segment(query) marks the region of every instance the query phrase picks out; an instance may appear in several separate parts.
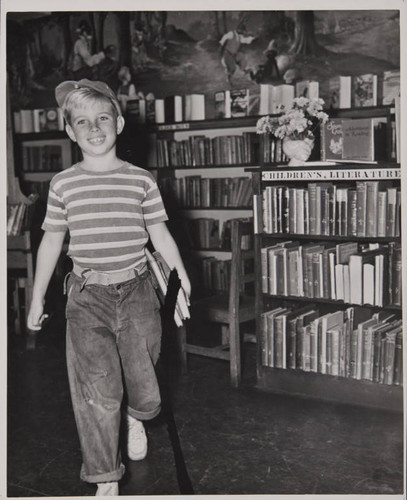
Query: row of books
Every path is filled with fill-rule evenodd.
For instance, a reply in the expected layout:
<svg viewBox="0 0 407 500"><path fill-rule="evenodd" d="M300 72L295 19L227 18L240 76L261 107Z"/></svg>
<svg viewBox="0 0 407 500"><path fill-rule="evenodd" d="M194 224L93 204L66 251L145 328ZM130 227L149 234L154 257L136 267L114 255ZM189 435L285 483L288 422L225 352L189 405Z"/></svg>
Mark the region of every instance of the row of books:
<svg viewBox="0 0 407 500"><path fill-rule="evenodd" d="M194 135L185 140L165 139L157 139L157 159L158 167L206 166L215 165L253 164L255 161L255 150L256 134L253 132L245 132L241 135L235 135L219 136L212 138L207 137L203 135Z"/></svg>
<svg viewBox="0 0 407 500"><path fill-rule="evenodd" d="M198 249L219 250L231 250L231 220L227 220L222 223L217 219L213 218L201 217L199 218L185 220L186 230L194 248ZM250 235L244 235L242 238L242 249L246 250L251 248L252 242ZM251 218L241 218L241 220L247 221L251 221Z"/></svg>
<svg viewBox="0 0 407 500"><path fill-rule="evenodd" d="M38 194L33 193L28 196L27 201L22 201L19 203L7 203L7 236L17 236L21 234L23 230L29 228L31 224L31 221L33 206L35 202L38 198Z"/></svg>
<svg viewBox="0 0 407 500"><path fill-rule="evenodd" d="M310 80L301 80L294 85L284 84L280 85L260 84L258 88L225 90L214 92L215 118L229 118L252 115L253 116L279 113L279 105L290 106L294 97L304 97L315 98L320 96L319 82ZM400 70L390 70L378 75L372 73L352 76L344 76L340 75L330 78L327 87L327 95L322 95L327 108L344 108L383 105L391 105L400 91ZM186 95L170 95L163 98L154 98L144 99L136 98L128 100L126 106L126 115L131 123L168 123L199 120L205 120L205 94L188 94ZM40 132L54 130L64 130L64 121L61 108L23 109L14 112L14 130L18 133Z"/></svg>
<svg viewBox="0 0 407 500"><path fill-rule="evenodd" d="M64 121L62 109L58 108L45 108L41 109L23 109L13 112L14 126L14 131L17 133L25 133L53 131L57 130L62 131L64 130Z"/></svg>
<svg viewBox="0 0 407 500"><path fill-rule="evenodd" d="M329 79L328 94L324 99L328 108L339 108L364 107L382 105L390 105L394 104L395 99L400 93L400 70L389 70L380 74L368 73L360 75L346 76L338 75Z"/></svg>
<svg viewBox="0 0 407 500"><path fill-rule="evenodd" d="M62 170L63 166L62 145L22 145L22 168L24 172L30 172L39 171L41 172L58 171Z"/></svg>
<svg viewBox="0 0 407 500"><path fill-rule="evenodd" d="M402 355L403 351L401 319L396 318L394 314L383 312L373 314L365 309L354 307L321 315L314 304L298 309L280 307L261 314L261 356L263 365L283 369L294 369L328 375L370 381L390 385L403 385Z"/></svg>
<svg viewBox="0 0 407 500"><path fill-rule="evenodd" d="M189 94L187 95L171 95L164 98L155 98L145 99L135 98L127 101L125 114L130 123L155 123L160 124L186 121L205 120L205 94Z"/></svg>
<svg viewBox="0 0 407 500"><path fill-rule="evenodd" d="M356 242L350 242L331 244L325 242L309 243L302 245L294 241L283 241L261 249L262 289L263 293L286 296L328 299L359 305L370 305L382 307L388 305L401 306L401 282L402 274L401 247L399 243L361 245Z"/></svg>
<svg viewBox="0 0 407 500"><path fill-rule="evenodd" d="M219 208L242 207L251 207L252 192L251 181L250 177L237 177L205 178L198 175L196 176L188 176L180 178L165 178L161 180L160 185L163 194L175 201L178 206L184 208Z"/></svg>
<svg viewBox="0 0 407 500"><path fill-rule="evenodd" d="M229 291L230 283L231 263L231 259L223 260L218 259L212 256L201 259L201 274L202 280L201 285L205 290L209 290L213 293L226 293Z"/></svg>
<svg viewBox="0 0 407 500"><path fill-rule="evenodd" d="M356 181L354 186L341 187L333 183L327 182L315 182L309 183L304 187L290 187L286 185L268 185L263 191L263 231L270 234L279 233L332 236L380 237L399 237L401 233L401 193L400 188L392 186L390 181L376 181Z"/></svg>
<svg viewBox="0 0 407 500"><path fill-rule="evenodd" d="M400 70L388 70L379 75L371 73L351 76L337 75L328 79L325 85L320 85L318 81L308 80L299 81L292 85L286 84L278 85L260 84L260 98L258 114L262 115L279 113L282 104L285 108L290 107L295 97L306 97L312 99L321 97L325 103L325 108L330 109L384 105L393 105L400 92ZM249 102L249 96L245 99Z"/></svg>
<svg viewBox="0 0 407 500"><path fill-rule="evenodd" d="M288 159L284 153L282 147L282 140L277 138L270 134L263 135L262 145L262 149L260 153L264 164L275 163L287 163Z"/></svg>

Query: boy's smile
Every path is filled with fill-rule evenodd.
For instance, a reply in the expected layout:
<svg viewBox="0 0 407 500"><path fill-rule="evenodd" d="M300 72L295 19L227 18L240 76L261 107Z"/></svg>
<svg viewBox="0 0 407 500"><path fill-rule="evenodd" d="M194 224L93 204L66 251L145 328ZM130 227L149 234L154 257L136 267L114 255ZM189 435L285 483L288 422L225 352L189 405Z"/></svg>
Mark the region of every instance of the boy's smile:
<svg viewBox="0 0 407 500"><path fill-rule="evenodd" d="M71 139L76 142L81 149L84 157L89 156L94 157L103 156L114 150L117 136L122 130L124 123L122 117L116 118L110 103L102 101L98 101L84 104L81 107L73 108L71 114L71 124L66 126L67 132Z"/></svg>

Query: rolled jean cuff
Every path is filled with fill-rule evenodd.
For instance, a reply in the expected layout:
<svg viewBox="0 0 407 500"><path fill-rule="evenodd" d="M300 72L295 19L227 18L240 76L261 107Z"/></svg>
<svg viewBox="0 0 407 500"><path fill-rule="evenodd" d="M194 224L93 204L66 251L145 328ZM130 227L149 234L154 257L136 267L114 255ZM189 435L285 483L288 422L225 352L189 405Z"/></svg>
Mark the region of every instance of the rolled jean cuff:
<svg viewBox="0 0 407 500"><path fill-rule="evenodd" d="M132 409L134 408L129 407L128 406L126 410L129 415L139 420L150 420L157 416L160 413L161 409L161 405L158 405L156 408L150 411L146 412L139 411Z"/></svg>
<svg viewBox="0 0 407 500"><path fill-rule="evenodd" d="M81 468L80 478L84 481L91 483L98 483L118 481L122 478L125 472L125 467L122 463L117 470L110 472L92 475L85 474L83 467Z"/></svg>

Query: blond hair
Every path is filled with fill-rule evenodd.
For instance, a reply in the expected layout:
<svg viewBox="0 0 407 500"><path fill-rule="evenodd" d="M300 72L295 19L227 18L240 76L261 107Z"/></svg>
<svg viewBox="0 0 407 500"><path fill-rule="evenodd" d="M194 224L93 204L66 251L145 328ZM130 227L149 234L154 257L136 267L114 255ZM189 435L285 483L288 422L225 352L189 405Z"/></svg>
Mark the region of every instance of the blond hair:
<svg viewBox="0 0 407 500"><path fill-rule="evenodd" d="M62 106L64 117L67 123L71 126L71 115L72 109L76 109L79 108L85 104L91 102L95 103L100 102L104 102L110 104L112 109L113 115L116 120L119 115L116 106L112 99L90 88L85 88L83 87L78 89L73 90L66 98Z"/></svg>

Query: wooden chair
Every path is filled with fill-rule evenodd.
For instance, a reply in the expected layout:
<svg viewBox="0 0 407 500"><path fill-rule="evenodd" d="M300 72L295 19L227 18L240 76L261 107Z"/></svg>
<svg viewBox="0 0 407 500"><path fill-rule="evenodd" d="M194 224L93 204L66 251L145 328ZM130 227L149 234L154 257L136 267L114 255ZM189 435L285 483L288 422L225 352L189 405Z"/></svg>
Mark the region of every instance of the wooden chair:
<svg viewBox="0 0 407 500"><path fill-rule="evenodd" d="M8 279L13 282L13 289L12 293L15 333L22 334L22 310L24 311L25 327L27 323L28 310L31 302L32 295L34 274L33 269L33 259L31 247L30 235L30 231L25 231L23 234L15 236L8 236L7 241L7 257ZM35 348L35 336L34 332L28 331L27 342L26 341L27 348ZM20 289L24 289L24 303L20 303Z"/></svg>
<svg viewBox="0 0 407 500"><path fill-rule="evenodd" d="M208 322L218 323L222 325L222 344L214 347L205 347L193 344L187 343L186 327L184 326L178 329L178 342L181 358L181 366L184 373L187 369L187 357L188 353L226 360L230 363L231 386L238 387L241 381L241 346L242 336L240 330L240 324L255 319L255 310L254 295L250 296L245 293L248 284L254 281L254 250L242 250L242 240L245 235L250 235L252 240L253 231L252 222L245 222L238 220L233 220L231 226L231 234L232 256L229 294L219 294L211 296L192 302L191 307L191 321L196 319ZM253 261L251 266L247 265L249 260Z"/></svg>

